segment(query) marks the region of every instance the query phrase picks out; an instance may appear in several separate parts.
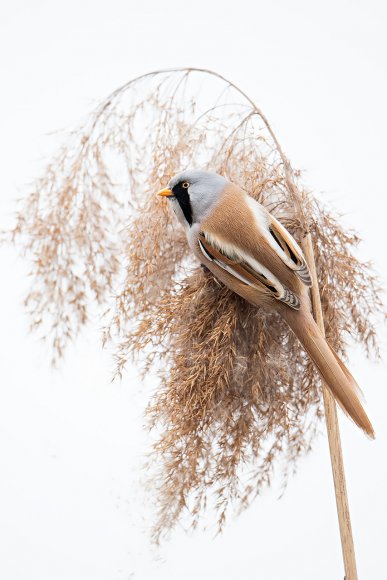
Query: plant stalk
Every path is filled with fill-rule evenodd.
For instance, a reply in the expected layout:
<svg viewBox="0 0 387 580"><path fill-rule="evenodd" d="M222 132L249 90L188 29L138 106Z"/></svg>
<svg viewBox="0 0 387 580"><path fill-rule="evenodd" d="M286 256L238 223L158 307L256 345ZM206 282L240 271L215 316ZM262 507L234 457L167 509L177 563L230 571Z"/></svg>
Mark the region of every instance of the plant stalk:
<svg viewBox="0 0 387 580"><path fill-rule="evenodd" d="M336 403L326 386L323 383L323 395L325 415L335 492L340 532L345 574L344 580L358 580L355 552L352 531L344 467ZM302 246L310 271L313 283L311 290L312 306L314 317L321 331L325 335L325 330L314 256L311 234L309 233L302 239Z"/></svg>

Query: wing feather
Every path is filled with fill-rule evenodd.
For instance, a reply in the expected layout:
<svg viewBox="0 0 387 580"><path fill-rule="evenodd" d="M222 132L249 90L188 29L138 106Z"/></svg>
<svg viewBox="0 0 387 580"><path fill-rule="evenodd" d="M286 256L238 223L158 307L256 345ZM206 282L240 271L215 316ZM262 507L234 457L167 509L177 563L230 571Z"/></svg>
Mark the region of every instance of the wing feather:
<svg viewBox="0 0 387 580"><path fill-rule="evenodd" d="M278 257L290 270L294 271L300 280L307 286L311 286L312 282L308 267L302 251L296 241L283 225L260 204L252 198L247 195L247 203L254 217L256 226Z"/></svg>
<svg viewBox="0 0 387 580"><path fill-rule="evenodd" d="M205 257L244 283L256 288L271 295L276 299L285 303L294 309L300 309L300 301L299 297L285 286L269 271L255 260L246 258L241 251L239 253L237 248L233 247L232 252L220 247L222 244L217 242L213 235L206 237L206 233L203 231L199 233L198 241L200 249Z"/></svg>
<svg viewBox="0 0 387 580"><path fill-rule="evenodd" d="M311 287L312 285L312 281L307 263L300 248L294 239L284 227L274 217L270 215L271 221L270 219L269 231L272 236L285 256L286 257L284 261L290 268L294 270L296 274L306 286Z"/></svg>

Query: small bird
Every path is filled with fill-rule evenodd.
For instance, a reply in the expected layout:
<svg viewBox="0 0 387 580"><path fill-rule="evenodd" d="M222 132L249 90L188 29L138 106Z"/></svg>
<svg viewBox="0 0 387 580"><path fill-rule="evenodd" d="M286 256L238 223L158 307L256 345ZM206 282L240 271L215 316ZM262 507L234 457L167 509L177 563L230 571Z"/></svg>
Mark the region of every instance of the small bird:
<svg viewBox="0 0 387 580"><path fill-rule="evenodd" d="M298 338L315 365L321 377L341 407L369 437L374 438L374 430L361 402L361 391L347 368L327 342L318 327L311 313L308 287L312 285L310 273L301 248L284 226L259 203L240 188L217 173L199 170L187 170L173 177L166 188L157 193L171 200L173 210L185 230L189 246L199 261L211 271L215 277L229 288L252 304L280 314Z"/></svg>

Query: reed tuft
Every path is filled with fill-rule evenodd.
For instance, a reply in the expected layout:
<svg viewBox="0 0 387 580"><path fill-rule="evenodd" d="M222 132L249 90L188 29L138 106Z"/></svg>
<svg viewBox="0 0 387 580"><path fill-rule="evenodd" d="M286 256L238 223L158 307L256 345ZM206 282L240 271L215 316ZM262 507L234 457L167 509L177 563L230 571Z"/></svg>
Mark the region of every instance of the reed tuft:
<svg viewBox="0 0 387 580"><path fill-rule="evenodd" d="M117 375L132 356L142 362L144 374L156 369L160 381L146 413L158 435L153 451L157 472L158 515L154 530L155 540L172 528L185 511L195 527L208 503L215 510L220 530L230 507L244 508L270 484L275 466L282 468L285 479L303 453L309 450L323 414L319 378L295 337L278 316L255 308L220 284L190 257L183 233L165 203L154 195L175 173L189 167L215 169L243 187L283 222L299 242L308 230L312 235L328 341L343 355L347 339L356 340L368 353L378 354L375 321L383 310L380 286L369 265L359 261L354 252L360 237L343 228L334 214L302 186L299 173L293 171L263 113L239 88L214 72L196 69L152 72L126 84L98 106L82 127L72 133L20 209L12 235L31 261L31 288L25 301L32 327L51 342L55 362L62 357L67 345L89 320L94 303L105 318L103 340L114 345Z"/></svg>

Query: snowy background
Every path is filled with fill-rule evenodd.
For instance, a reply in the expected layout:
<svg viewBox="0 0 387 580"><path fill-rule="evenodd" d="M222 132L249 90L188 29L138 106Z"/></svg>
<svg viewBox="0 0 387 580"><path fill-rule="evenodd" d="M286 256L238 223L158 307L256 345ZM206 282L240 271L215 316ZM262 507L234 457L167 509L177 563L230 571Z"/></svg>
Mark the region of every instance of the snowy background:
<svg viewBox="0 0 387 580"><path fill-rule="evenodd" d="M15 200L27 194L30 182L42 172L45 162L61 139L47 134L76 125L102 98L134 76L159 68L185 66L210 67L232 80L253 97L268 117L293 166L306 170L304 181L344 214L343 222L356 228L365 240L359 251L362 258L373 259L385 282L387 277L384 234L386 230L387 38L387 9L384 1L210 1L90 0L13 0L0 7L1 79L0 106L1 228L11 226ZM135 368L129 368L123 382L110 383L113 361L99 344L98 322L83 333L58 371L49 369L46 348L29 332L21 301L28 285L27 266L13 249L1 248L0 449L0 576L6 580L156 580L199 579L322 580L343 578L339 537L327 444L324 434L316 441L313 452L303 459L283 498L278 501L278 488L262 496L251 509L229 523L223 535L216 537L210 520L207 533L186 534L181 526L159 550L149 545L150 505L142 490L143 462L150 436L143 429L143 411L154 381L141 385ZM386 364L372 364L354 347L350 352L350 366L366 394L369 410L378 438L372 443L340 415L359 578L369 580L385 578L387 479Z"/></svg>

